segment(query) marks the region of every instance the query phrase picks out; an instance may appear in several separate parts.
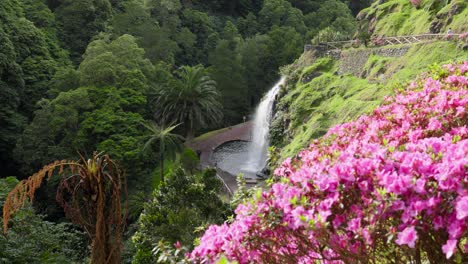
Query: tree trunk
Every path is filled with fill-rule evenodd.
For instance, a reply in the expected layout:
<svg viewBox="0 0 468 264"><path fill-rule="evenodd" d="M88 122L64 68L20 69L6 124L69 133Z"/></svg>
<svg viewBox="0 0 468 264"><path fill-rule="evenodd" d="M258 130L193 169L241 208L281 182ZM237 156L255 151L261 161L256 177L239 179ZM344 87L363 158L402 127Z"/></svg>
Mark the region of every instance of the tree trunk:
<svg viewBox="0 0 468 264"><path fill-rule="evenodd" d="M187 137L186 138L188 142L192 142L190 141L194 138L193 123L193 119L189 119L191 120L188 120L189 126L187 133Z"/></svg>
<svg viewBox="0 0 468 264"><path fill-rule="evenodd" d="M160 154L161 170L161 183L165 182L164 181L164 145L161 139L160 148Z"/></svg>

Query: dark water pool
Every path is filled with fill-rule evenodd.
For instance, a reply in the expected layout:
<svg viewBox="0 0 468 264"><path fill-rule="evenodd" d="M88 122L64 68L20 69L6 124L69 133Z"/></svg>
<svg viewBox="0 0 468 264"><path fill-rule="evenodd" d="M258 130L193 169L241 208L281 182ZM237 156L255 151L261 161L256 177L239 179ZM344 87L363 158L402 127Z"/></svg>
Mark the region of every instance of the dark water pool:
<svg viewBox="0 0 468 264"><path fill-rule="evenodd" d="M245 168L249 157L248 153L250 142L242 141L232 141L223 144L216 148L212 155L211 159L214 164L221 169L231 174L236 176L240 173L244 173L244 177L251 178L256 178L256 172L250 171L246 171Z"/></svg>

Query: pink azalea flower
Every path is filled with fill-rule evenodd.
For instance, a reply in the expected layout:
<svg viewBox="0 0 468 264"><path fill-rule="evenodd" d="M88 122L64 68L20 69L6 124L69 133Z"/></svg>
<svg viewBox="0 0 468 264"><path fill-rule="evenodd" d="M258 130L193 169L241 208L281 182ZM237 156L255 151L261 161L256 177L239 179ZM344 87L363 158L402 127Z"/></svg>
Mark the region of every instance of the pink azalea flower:
<svg viewBox="0 0 468 264"><path fill-rule="evenodd" d="M411 248L413 248L415 247L415 243L418 237L416 232L414 226L408 226L410 227L406 227L403 231L398 234L398 238L395 242L399 245L407 245Z"/></svg>
<svg viewBox="0 0 468 264"><path fill-rule="evenodd" d="M459 200L456 205L457 218L458 220L462 220L466 218L468 215L468 196L465 196L460 199Z"/></svg>
<svg viewBox="0 0 468 264"><path fill-rule="evenodd" d="M348 228L347 228L349 231L356 232L361 228L361 219L359 218L355 218L351 219L348 223Z"/></svg>
<svg viewBox="0 0 468 264"><path fill-rule="evenodd" d="M442 126L441 122L436 119L438 118L431 118L429 121L429 123L427 129L432 130L437 130L441 128Z"/></svg>
<svg viewBox="0 0 468 264"><path fill-rule="evenodd" d="M176 249L180 249L181 248L181 244L180 241L176 241L178 242L174 243L174 246Z"/></svg>
<svg viewBox="0 0 468 264"><path fill-rule="evenodd" d="M457 244L457 240L455 239L449 239L446 244L442 247L443 253L447 254L446 255L446 258L449 259L454 253L456 249Z"/></svg>

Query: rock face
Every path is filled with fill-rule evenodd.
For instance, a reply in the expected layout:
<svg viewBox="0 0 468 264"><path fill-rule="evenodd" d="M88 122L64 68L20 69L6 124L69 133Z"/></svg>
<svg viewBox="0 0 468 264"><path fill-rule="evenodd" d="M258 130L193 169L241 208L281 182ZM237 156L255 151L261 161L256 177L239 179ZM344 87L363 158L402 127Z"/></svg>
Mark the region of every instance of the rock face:
<svg viewBox="0 0 468 264"><path fill-rule="evenodd" d="M441 29L445 27L452 22L454 16L460 13L463 9L461 6L456 3L455 2L447 12L437 13L436 18L430 25L430 33L436 34L437 33L442 33Z"/></svg>

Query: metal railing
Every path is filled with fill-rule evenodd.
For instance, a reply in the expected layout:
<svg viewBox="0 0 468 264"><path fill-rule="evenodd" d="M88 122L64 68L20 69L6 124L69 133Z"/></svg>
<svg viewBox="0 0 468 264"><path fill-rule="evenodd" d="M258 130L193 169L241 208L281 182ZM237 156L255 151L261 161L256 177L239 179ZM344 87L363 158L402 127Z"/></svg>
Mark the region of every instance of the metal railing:
<svg viewBox="0 0 468 264"><path fill-rule="evenodd" d="M458 39L461 34L449 34L424 34L401 36L379 37L370 38L368 46L383 46L390 45L409 44L418 43L437 40L443 40ZM309 50L315 47L320 47L328 49L341 49L347 46L359 45L361 44L359 40L346 40L344 41L338 41L319 43L317 45L313 45L309 44L305 46L305 50Z"/></svg>

